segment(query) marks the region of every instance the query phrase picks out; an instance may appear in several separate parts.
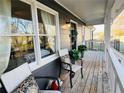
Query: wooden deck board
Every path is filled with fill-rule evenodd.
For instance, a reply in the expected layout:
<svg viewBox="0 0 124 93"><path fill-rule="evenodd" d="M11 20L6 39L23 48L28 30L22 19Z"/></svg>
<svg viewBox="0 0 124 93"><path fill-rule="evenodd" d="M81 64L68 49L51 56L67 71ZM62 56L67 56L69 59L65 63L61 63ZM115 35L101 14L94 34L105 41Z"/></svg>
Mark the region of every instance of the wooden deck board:
<svg viewBox="0 0 124 93"><path fill-rule="evenodd" d="M104 53L102 52L93 51L89 51L85 53L85 57L86 61L85 59L83 67L84 78L82 80L81 75L79 70L77 73L76 73L74 78L73 79L73 87L71 90L70 85L69 77L67 74L65 78L64 77L63 92L61 93L110 93L110 87L108 82L109 82L108 78L105 72L105 62L103 61L104 55ZM63 74L62 76L64 76Z"/></svg>
<svg viewBox="0 0 124 93"><path fill-rule="evenodd" d="M79 92L80 90L80 93L82 93L83 92L86 85L87 79L89 75L89 73L92 67L93 61L92 63L89 61L86 61L85 63L84 61L84 65L86 62L88 62L90 64L86 67L84 66L85 71L84 72L84 77L81 81L79 89L80 88ZM90 54L89 59L91 56Z"/></svg>
<svg viewBox="0 0 124 93"><path fill-rule="evenodd" d="M88 74L88 75L84 89L83 93L89 93L90 91L92 80L93 74L95 69L96 61L95 63L96 57L96 56L95 54L93 61L92 59L92 63L93 63L89 73Z"/></svg>
<svg viewBox="0 0 124 93"><path fill-rule="evenodd" d="M100 55L98 55L96 61L96 65L93 78L92 81L92 83L90 93L96 93L97 90L98 78L99 65L100 63L99 64Z"/></svg>

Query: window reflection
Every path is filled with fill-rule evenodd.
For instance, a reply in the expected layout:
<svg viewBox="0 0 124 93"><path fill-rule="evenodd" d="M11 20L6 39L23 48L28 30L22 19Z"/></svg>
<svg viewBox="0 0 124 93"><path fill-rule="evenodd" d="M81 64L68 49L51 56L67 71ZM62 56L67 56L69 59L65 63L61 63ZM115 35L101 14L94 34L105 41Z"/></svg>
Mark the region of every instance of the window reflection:
<svg viewBox="0 0 124 93"><path fill-rule="evenodd" d="M55 16L49 13L39 9L37 9L38 13L38 17L39 27L39 34L45 34L54 36L56 32L55 29Z"/></svg>
<svg viewBox="0 0 124 93"><path fill-rule="evenodd" d="M7 67L7 71L11 70L24 63L25 62L29 62L27 63L33 62L35 61L35 57L33 41L33 36L34 38L33 32L32 21L31 6L29 4L25 3L20 0L1 0L0 3L0 7L2 10L0 12L0 35L2 35L2 37L0 37L0 58L1 56L0 64L1 62L0 69L0 73L3 73L6 69ZM8 36L3 36L6 35ZM9 67L8 65L9 63Z"/></svg>
<svg viewBox="0 0 124 93"><path fill-rule="evenodd" d="M35 61L34 45L33 40L33 39L35 36L33 29L33 24L32 20L31 7L29 4L25 3L20 0L1 0L4 1L4 5L2 2L0 5L1 5L0 8L4 10L0 11L0 30L1 28L0 35L1 33L2 37L0 37L0 53L1 59L0 63L2 64L0 67L0 71L2 68L3 72L2 70L0 73L3 73L5 70L8 71L13 69L22 64L26 62L30 63ZM41 53L41 58L43 58L50 55L55 53L56 45L56 26L55 16L47 12L38 9L38 15L39 29L39 33ZM3 68L4 68L5 68L4 71ZM9 67L8 65L9 63ZM7 70L5 69L7 68ZM36 39L35 40L36 42Z"/></svg>
<svg viewBox="0 0 124 93"><path fill-rule="evenodd" d="M33 34L32 23L32 21L22 19L18 18L12 18L11 25L11 32L14 33L18 33L21 34L19 33L24 34Z"/></svg>
<svg viewBox="0 0 124 93"><path fill-rule="evenodd" d="M31 10L31 6L25 3L18 0L13 0L9 1L8 0L4 1L5 4L4 7L3 6L2 8L2 4L0 8L2 9L3 8L3 10L1 11L0 12L0 30L1 28L0 34L4 34L2 35L6 34L10 35L11 34L33 34L32 19ZM2 3L2 1L0 1L0 3ZM8 8L8 5L10 7ZM5 7L7 7L7 8L4 8Z"/></svg>
<svg viewBox="0 0 124 93"><path fill-rule="evenodd" d="M32 34L33 33L32 26L32 21L31 10L31 6L25 3L18 0L11 0L11 9L12 7L11 11L12 15L10 16L12 16L11 25L11 30L12 28L11 32L14 33L18 33L21 34L19 33L24 34Z"/></svg>
<svg viewBox="0 0 124 93"><path fill-rule="evenodd" d="M11 37L11 50L9 64L8 69L11 69L16 67L24 63L25 62L29 62L27 63L34 62L35 61L34 48L33 42L33 38L28 36L24 37L25 36L21 37Z"/></svg>
<svg viewBox="0 0 124 93"><path fill-rule="evenodd" d="M56 35L55 24L55 16L49 13L39 9L37 9L38 13L38 17L39 27L40 41L41 55L42 58L55 53L56 45L56 39L55 41L56 37L55 39Z"/></svg>
<svg viewBox="0 0 124 93"><path fill-rule="evenodd" d="M41 56L42 58L52 54L55 53L55 37L49 36L50 37L46 36L40 36L40 44L41 52Z"/></svg>

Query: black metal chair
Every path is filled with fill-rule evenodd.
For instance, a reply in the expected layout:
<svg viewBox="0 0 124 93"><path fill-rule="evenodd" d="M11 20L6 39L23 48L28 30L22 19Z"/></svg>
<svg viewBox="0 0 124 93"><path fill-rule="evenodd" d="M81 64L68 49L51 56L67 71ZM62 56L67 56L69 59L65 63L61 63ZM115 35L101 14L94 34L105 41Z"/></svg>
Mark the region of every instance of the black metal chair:
<svg viewBox="0 0 124 93"><path fill-rule="evenodd" d="M73 87L72 80L72 79L77 71L81 70L81 78L83 78L83 61L84 60L80 59L81 61L81 65L72 64L70 59L68 49L61 49L63 50L59 50L59 54L61 61L61 63L60 68L64 68L66 70L70 72L69 77L70 75L70 83L71 89ZM65 67L63 67L63 65L68 65ZM60 69L60 73L61 73L61 69Z"/></svg>

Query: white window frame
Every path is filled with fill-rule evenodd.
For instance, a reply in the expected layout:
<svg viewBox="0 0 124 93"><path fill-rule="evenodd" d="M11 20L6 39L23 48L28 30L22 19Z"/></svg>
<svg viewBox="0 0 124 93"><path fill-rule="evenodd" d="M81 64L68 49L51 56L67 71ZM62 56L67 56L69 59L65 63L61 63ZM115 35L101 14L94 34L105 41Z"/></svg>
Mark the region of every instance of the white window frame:
<svg viewBox="0 0 124 93"><path fill-rule="evenodd" d="M74 21L75 20L70 19L70 23L74 23L76 25L77 33L78 31L78 22ZM78 44L76 44L76 46L76 50L78 48ZM72 48L71 41L70 42L71 47L70 45L71 49ZM75 42L77 43L79 41ZM70 29L71 30L71 26ZM71 31L70 32L71 35Z"/></svg>
<svg viewBox="0 0 124 93"><path fill-rule="evenodd" d="M8 32L7 34L0 34L0 37L15 37L16 35L18 38L19 36L31 36L31 37L37 37L35 33L35 29L34 28L35 25L34 25L35 22L34 22L33 18L34 19L32 14L32 22L33 24L32 27L33 27L33 33L32 34L12 33L10 35ZM27 4L30 5L31 8L31 12L32 12L33 3L35 3L35 0L18 0L21 1ZM28 65L32 64L33 63L33 64L37 64L37 58L36 58L37 53L36 53L36 48L35 47L36 44L34 44L34 42L33 42L33 45L34 45L34 53L35 53L35 62L33 62ZM33 38L33 41L35 41L34 38ZM32 13L33 14L33 13Z"/></svg>
<svg viewBox="0 0 124 93"><path fill-rule="evenodd" d="M28 0L20 0L26 3L31 3L32 18L33 22L33 28L35 36L36 37L34 41L35 57L36 62L33 62L29 64L29 65L31 69L31 71L33 71L49 63L58 58L58 54L57 51L60 50L60 35L59 20L59 16L58 12L57 12L54 10L39 2L35 0L30 0L32 1ZM37 14L37 8L38 8L51 14L55 16L56 26L56 37L55 41L56 45L56 53L47 57L43 58L41 58L40 46L39 35L38 19Z"/></svg>
<svg viewBox="0 0 124 93"><path fill-rule="evenodd" d="M57 12L54 10L50 8L45 5L44 5L41 3L35 0L19 0L25 3L30 5L31 7L32 16L33 28L34 33L32 34L17 34L19 33L15 34L17 33L14 34L0 35L0 37L8 37L12 36L10 37L17 36L32 36L33 38L34 49L35 55L35 62L31 62L29 65L31 69L31 71L33 71L49 63L58 58L58 54L57 51L60 50L60 35L59 20L59 16L58 12ZM41 58L40 45L39 38L39 34L38 21L37 12L37 8L38 8L49 13L53 14L55 16L56 26L56 37L55 41L56 45L56 53L47 57L43 58Z"/></svg>

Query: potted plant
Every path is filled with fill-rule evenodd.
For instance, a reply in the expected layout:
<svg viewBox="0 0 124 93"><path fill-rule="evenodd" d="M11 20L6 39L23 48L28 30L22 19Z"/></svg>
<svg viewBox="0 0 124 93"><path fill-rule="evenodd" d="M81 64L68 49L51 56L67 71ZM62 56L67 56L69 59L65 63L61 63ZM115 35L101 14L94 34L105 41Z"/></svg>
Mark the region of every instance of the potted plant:
<svg viewBox="0 0 124 93"><path fill-rule="evenodd" d="M86 45L80 45L78 46L78 50L81 54L81 57L85 56L84 55L84 51L88 50L87 49Z"/></svg>
<svg viewBox="0 0 124 93"><path fill-rule="evenodd" d="M75 49L72 49L70 52L70 57L73 65L74 63L75 65L75 61L79 59L79 51Z"/></svg>

